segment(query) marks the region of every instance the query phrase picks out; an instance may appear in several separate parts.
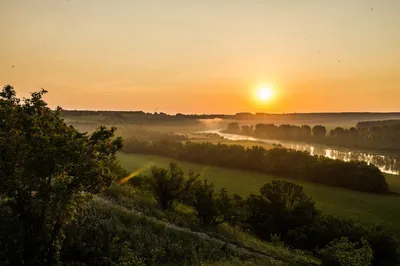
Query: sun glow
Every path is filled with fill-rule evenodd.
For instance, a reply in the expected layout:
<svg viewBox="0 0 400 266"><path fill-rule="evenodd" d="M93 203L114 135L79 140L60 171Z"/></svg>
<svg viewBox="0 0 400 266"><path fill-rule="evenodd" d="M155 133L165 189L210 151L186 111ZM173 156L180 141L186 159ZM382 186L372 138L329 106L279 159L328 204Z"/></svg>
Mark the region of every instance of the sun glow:
<svg viewBox="0 0 400 266"><path fill-rule="evenodd" d="M272 99L274 95L274 90L270 87L262 87L258 89L257 94L258 99L262 101L268 101Z"/></svg>

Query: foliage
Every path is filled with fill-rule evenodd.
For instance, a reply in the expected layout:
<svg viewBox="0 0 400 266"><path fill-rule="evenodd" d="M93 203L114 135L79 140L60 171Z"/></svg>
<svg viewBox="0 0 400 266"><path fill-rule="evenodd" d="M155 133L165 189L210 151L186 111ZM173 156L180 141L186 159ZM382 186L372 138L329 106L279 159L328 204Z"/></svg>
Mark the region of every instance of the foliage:
<svg viewBox="0 0 400 266"><path fill-rule="evenodd" d="M215 193L214 188L214 184L210 183L206 180L202 182L197 182L194 187L194 192L193 199L191 204L197 212L197 216L201 223L208 225L217 225L226 222L231 222L235 223L238 219L239 204L242 199L237 195L233 198L229 197L226 189L221 189L219 193Z"/></svg>
<svg viewBox="0 0 400 266"><path fill-rule="evenodd" d="M290 230L305 225L310 224L317 215L313 200L307 197L304 192L302 187L290 182L282 181L273 181L263 186L260 190L261 195L250 195L247 199L247 207L249 212L249 216L245 221L253 232L264 239L270 239L271 234L279 234L284 235Z"/></svg>
<svg viewBox="0 0 400 266"><path fill-rule="evenodd" d="M91 193L96 193L110 185L115 174L109 168L115 165L115 153L122 148L122 139L114 138L115 128L108 129L102 126L91 135L80 133L72 127L67 126L60 117L61 108L53 112L41 98L47 91L43 90L31 94L31 98L21 100L17 98L13 87L6 85L0 94L0 198L4 200L1 205L2 211L8 213L14 220L13 227L20 231L10 238L0 239L0 241L10 241L14 243L2 243L8 250L0 253L4 264L52 265L58 261L60 248L64 239L64 227L74 220L78 206L84 204L88 199ZM9 235L8 227L2 227L1 235Z"/></svg>
<svg viewBox="0 0 400 266"><path fill-rule="evenodd" d="M316 143L341 146L355 148L362 148L392 151L398 152L400 148L399 134L400 130L400 120L385 120L383 121L367 121L357 123L356 127L345 128L341 127L332 128L328 134L325 126L317 125L312 128L307 125L300 126L283 124L278 126L273 124L257 124L254 126L241 126L237 123L230 123L224 132L238 134L248 135L263 138L298 141L304 141L312 143Z"/></svg>
<svg viewBox="0 0 400 266"><path fill-rule="evenodd" d="M326 247L322 249L318 252L321 257L323 265L330 266L366 266L370 265L373 257L373 253L371 248L368 243L365 239L361 239L361 243L354 243L350 242L347 238L342 238L339 240L335 240L329 243Z"/></svg>
<svg viewBox="0 0 400 266"><path fill-rule="evenodd" d="M235 259L244 260L252 259L253 256L241 253L221 242L213 241L207 238L201 238L187 230L179 230L158 220L143 216L99 199L88 206L86 210L79 213L79 219L68 227L67 238L62 251L63 262L67 264L78 263L89 265L115 265L115 263L125 263L125 265L197 265L219 261Z"/></svg>
<svg viewBox="0 0 400 266"><path fill-rule="evenodd" d="M142 142L140 141L127 141L124 151L130 152L160 155L186 161L254 171L302 180L332 186L336 186L371 193L386 193L388 190L388 185L384 176L377 167L366 163L353 161L347 162L322 157L312 156L306 152L296 151L287 149L277 148L267 150L263 147L255 146L248 148L238 145L231 145L204 143L165 141Z"/></svg>
<svg viewBox="0 0 400 266"><path fill-rule="evenodd" d="M199 176L190 170L187 178L185 178L183 170L175 163L171 162L169 166L169 169L159 168L155 166L152 167L151 172L150 185L154 196L161 208L165 210L165 209L176 208L178 204L182 203L186 199L191 196L192 186Z"/></svg>
<svg viewBox="0 0 400 266"><path fill-rule="evenodd" d="M284 240L285 242L294 247L302 249L312 250L324 247L331 241L345 237L354 242L359 242L364 237L369 243L374 253L373 264L376 265L391 265L398 260L397 254L398 242L394 236L387 230L378 226L363 226L350 219L346 219L332 216L320 216L312 223L295 229L288 232Z"/></svg>

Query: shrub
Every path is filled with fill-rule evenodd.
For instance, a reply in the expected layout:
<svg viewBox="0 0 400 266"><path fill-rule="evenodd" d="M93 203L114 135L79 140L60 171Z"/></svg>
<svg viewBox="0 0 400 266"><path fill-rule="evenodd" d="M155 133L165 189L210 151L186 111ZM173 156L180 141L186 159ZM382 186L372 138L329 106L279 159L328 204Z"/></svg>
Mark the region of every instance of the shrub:
<svg viewBox="0 0 400 266"><path fill-rule="evenodd" d="M238 211L236 202L238 202L241 198L236 195L234 200L228 196L226 189L221 189L219 193L215 193L214 188L214 184L205 180L202 182L197 182L194 188L193 199L191 204L197 212L197 216L201 223L208 225L217 225L226 222L234 222L238 217L237 211Z"/></svg>
<svg viewBox="0 0 400 266"><path fill-rule="evenodd" d="M169 163L169 169L159 168L155 166L151 169L150 185L154 196L161 208L165 210L168 209L173 209L177 207L177 205L186 199L191 196L192 190L193 185L199 176L198 174L194 174L191 170L189 173L188 178L185 178L183 170L175 163Z"/></svg>
<svg viewBox="0 0 400 266"><path fill-rule="evenodd" d="M305 195L302 187L290 182L282 181L273 181L265 185L260 189L261 195L252 195L247 198L247 205L249 213L246 223L250 226L251 230L263 239L270 239L270 235L273 233L284 234L289 230L308 224L312 223L317 214L313 201Z"/></svg>
<svg viewBox="0 0 400 266"><path fill-rule="evenodd" d="M373 257L373 253L371 248L366 240L362 238L361 243L355 243L351 242L346 238L342 238L339 240L335 240L329 243L326 247L322 249L318 252L321 258L322 264L328 266L366 266L370 265Z"/></svg>
<svg viewBox="0 0 400 266"><path fill-rule="evenodd" d="M375 265L392 265L398 261L397 252L398 242L394 236L386 229L376 226L362 226L349 219L327 215L328 216L320 216L312 223L289 231L285 236L284 241L291 246L302 249L311 250L322 248L332 241L345 237L349 239L349 241L358 242L363 238L368 241L373 251L374 255L372 262Z"/></svg>

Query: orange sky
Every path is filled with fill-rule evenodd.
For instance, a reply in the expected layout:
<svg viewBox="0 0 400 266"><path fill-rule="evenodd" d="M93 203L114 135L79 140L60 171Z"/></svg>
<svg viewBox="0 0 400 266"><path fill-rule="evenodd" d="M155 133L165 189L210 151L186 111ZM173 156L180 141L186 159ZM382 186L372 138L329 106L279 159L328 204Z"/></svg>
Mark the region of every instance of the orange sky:
<svg viewBox="0 0 400 266"><path fill-rule="evenodd" d="M13 84L20 96L43 87L50 91L47 100L52 107L59 105L67 109L93 109L136 110L193 113L284 112L400 111L400 0L388 0L287 1L249 0L177 1L93 0L0 0L0 84ZM262 84L273 84L278 93L273 101L262 104L254 100L253 91Z"/></svg>

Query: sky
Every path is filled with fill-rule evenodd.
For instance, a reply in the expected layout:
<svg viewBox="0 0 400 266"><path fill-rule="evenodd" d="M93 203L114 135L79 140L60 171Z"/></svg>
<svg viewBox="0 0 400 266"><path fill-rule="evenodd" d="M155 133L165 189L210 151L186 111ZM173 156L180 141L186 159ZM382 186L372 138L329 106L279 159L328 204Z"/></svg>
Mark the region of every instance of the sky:
<svg viewBox="0 0 400 266"><path fill-rule="evenodd" d="M179 0L140 1L132 0L0 0L0 85L12 84L20 97L26 97L32 92L44 88L49 91L45 98L51 107L61 106L65 109L123 110L163 111L169 113L221 113L254 112L286 113L291 112L351 112L364 111L377 112L400 111L400 0L275 0L205 0L201 1ZM271 100L262 102L254 97L255 90L264 86L273 88L274 96Z"/></svg>

